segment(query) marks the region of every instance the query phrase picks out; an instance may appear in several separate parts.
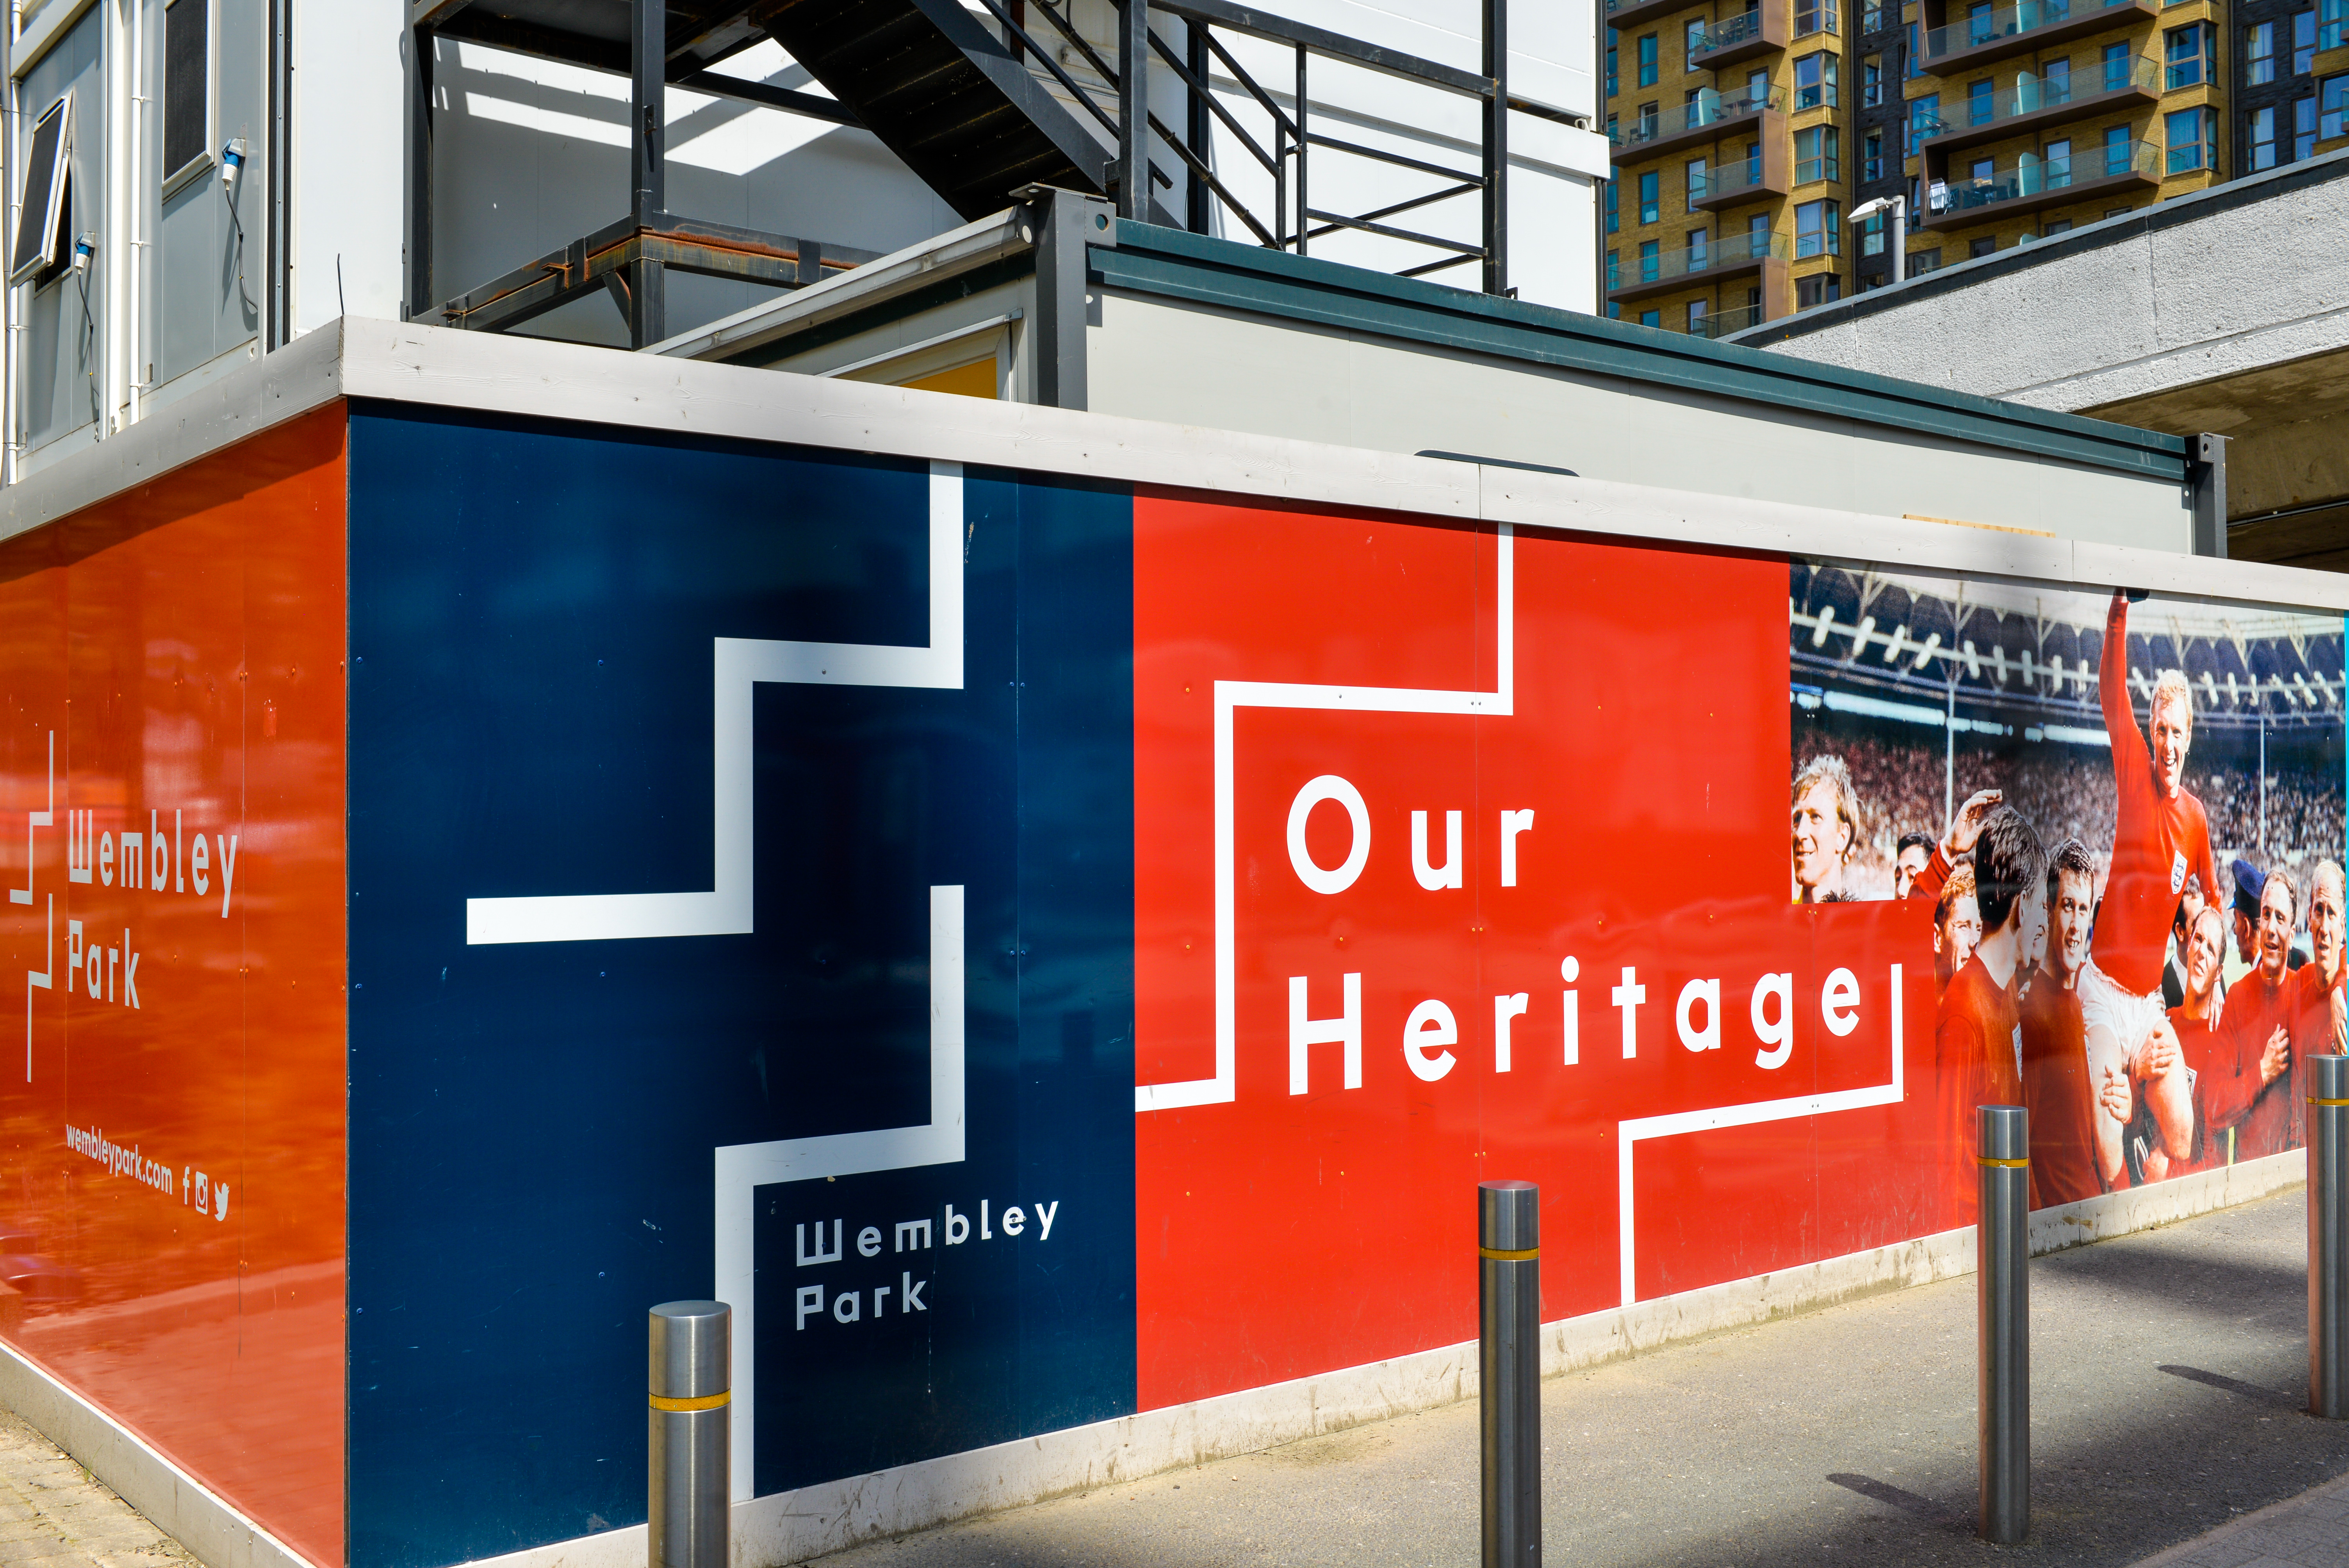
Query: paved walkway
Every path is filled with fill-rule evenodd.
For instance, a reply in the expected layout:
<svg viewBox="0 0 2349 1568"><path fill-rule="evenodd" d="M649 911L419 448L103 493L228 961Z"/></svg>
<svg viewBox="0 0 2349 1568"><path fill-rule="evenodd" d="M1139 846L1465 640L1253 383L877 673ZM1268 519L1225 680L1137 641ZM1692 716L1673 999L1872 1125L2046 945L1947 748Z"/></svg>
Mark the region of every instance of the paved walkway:
<svg viewBox="0 0 2349 1568"><path fill-rule="evenodd" d="M14 1414L0 1408L0 1563L14 1568L190 1568L193 1562L187 1553Z"/></svg>
<svg viewBox="0 0 2349 1568"><path fill-rule="evenodd" d="M2349 1508L2330 1494L2349 1473L2349 1423L2319 1423L2300 1411L2305 1390L2305 1212L2299 1192L2033 1262L2034 1510L2033 1538L2020 1548L1991 1549L1974 1538L1974 1284L1971 1277L1896 1293L1672 1347L1544 1384L1547 1561L1636 1568L1774 1568L1826 1563L2128 1565L2189 1542L2195 1568L2349 1563ZM1239 1565L1474 1565L1478 1542L1477 1414L1472 1402L843 1553L824 1568L1236 1568Z"/></svg>
<svg viewBox="0 0 2349 1568"><path fill-rule="evenodd" d="M2077 1564L2091 1568L2349 1568L2349 1426L2305 1417L2305 1212L2298 1192L2033 1263L2034 1520L2026 1545L1993 1550L1973 1538L1974 1310L1971 1278L1896 1293L1677 1346L1544 1384L1546 1554L1551 1563L1642 1568L1789 1568L1795 1563ZM1477 1553L1477 1410L1470 1402L848 1552L826 1560L826 1568L1206 1568L1475 1564ZM0 1410L0 1568L189 1568L187 1554L12 1415Z"/></svg>

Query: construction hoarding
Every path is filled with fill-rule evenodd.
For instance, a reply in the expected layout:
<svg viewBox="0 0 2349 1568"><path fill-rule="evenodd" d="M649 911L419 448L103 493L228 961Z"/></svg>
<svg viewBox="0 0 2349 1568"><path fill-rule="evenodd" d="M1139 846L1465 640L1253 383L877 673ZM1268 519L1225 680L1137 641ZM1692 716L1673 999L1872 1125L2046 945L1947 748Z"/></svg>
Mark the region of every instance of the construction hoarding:
<svg viewBox="0 0 2349 1568"><path fill-rule="evenodd" d="M2032 1104L2067 1200L2292 1146L2292 1074L2336 1029L2344 764L2340 617L2012 583L1930 580L1844 564L361 400L336 405L5 547L6 733L0 933L26 974L26 1082L0 1070L19 1306L0 1336L306 1559L366 1568L432 1568L616 1531L644 1519L643 1309L708 1293L734 1305L734 1496L756 1499L1457 1344L1475 1333L1472 1189L1488 1176L1543 1184L1546 1319L1589 1314L1940 1232L1967 1219L1962 1113L2009 1088Z"/></svg>

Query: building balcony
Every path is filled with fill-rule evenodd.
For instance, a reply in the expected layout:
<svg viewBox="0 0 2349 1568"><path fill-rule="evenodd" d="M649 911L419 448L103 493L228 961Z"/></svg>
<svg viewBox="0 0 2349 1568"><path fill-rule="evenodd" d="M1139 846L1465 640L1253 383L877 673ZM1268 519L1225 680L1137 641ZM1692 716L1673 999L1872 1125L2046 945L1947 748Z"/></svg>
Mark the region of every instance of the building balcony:
<svg viewBox="0 0 2349 1568"><path fill-rule="evenodd" d="M1702 30L1689 52L1689 66L1692 69L1720 70L1786 47L1792 40L1791 0L1764 0L1758 8L1714 24Z"/></svg>
<svg viewBox="0 0 2349 1568"><path fill-rule="evenodd" d="M1786 196L1792 188L1788 173L1789 154L1786 139L1781 137L1763 139L1758 155L1709 168L1689 191L1689 207L1712 212L1744 202Z"/></svg>
<svg viewBox="0 0 2349 1568"><path fill-rule="evenodd" d="M1612 136L1617 162L1659 155L1681 149L1711 144L1724 136L1757 131L1765 145L1784 136L1783 92L1774 88L1758 97L1748 94L1724 98L1707 89L1697 99L1617 128Z"/></svg>
<svg viewBox="0 0 2349 1568"><path fill-rule="evenodd" d="M1760 324L1766 319L1766 306L1754 305L1708 313L1692 330L1694 334L1711 339L1719 339Z"/></svg>
<svg viewBox="0 0 2349 1568"><path fill-rule="evenodd" d="M2104 197L2147 195L2159 186L2162 151L2148 142L2135 140L2111 147L2090 149L2064 160L2025 159L2013 167L1994 170L1990 179L1936 182L1930 191L1922 230L1942 231L1969 227L2049 208L2093 201Z"/></svg>
<svg viewBox="0 0 2349 1568"><path fill-rule="evenodd" d="M1629 29L1669 16L1680 12L1698 9L1702 0L1611 0L1606 8L1605 25L1620 29Z"/></svg>
<svg viewBox="0 0 2349 1568"><path fill-rule="evenodd" d="M2017 4L1996 6L1986 15L1967 18L1922 34L1916 66L1920 74L1943 77L1963 74L1994 61L2158 16L2161 0L2018 0Z"/></svg>
<svg viewBox="0 0 2349 1568"><path fill-rule="evenodd" d="M1722 235L1702 247L1672 252L1644 259L1634 256L1610 263L1608 273L1608 297L1611 303L1622 303L1775 269L1784 273L1791 247L1785 234L1767 232ZM1764 298L1773 297L1770 289L1765 285Z"/></svg>
<svg viewBox="0 0 2349 1568"><path fill-rule="evenodd" d="M2134 109L2156 103L2162 94L2160 65L2148 58L2139 57L2092 68L2082 82L2026 77L2009 89L1945 108L1951 118L1917 124L1911 137L1920 150L1952 153L1988 142L2038 133L2061 124L2122 109Z"/></svg>

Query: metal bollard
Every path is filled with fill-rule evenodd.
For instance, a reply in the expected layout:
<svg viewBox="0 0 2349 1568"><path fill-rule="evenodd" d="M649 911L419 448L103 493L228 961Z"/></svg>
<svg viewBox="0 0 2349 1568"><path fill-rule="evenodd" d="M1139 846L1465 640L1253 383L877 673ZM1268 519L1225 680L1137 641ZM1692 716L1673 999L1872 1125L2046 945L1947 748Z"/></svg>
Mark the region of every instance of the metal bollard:
<svg viewBox="0 0 2349 1568"><path fill-rule="evenodd" d="M729 1508L730 1454L730 1307L713 1301L678 1301L654 1306L649 1313L648 1508L648 1568L729 1568Z"/></svg>
<svg viewBox="0 0 2349 1568"><path fill-rule="evenodd" d="M2316 1055L2308 1057L2308 1269L2309 1411L2329 1420L2349 1418L2349 1056Z"/></svg>
<svg viewBox="0 0 2349 1568"><path fill-rule="evenodd" d="M1993 1543L2014 1544L2023 1541L2029 1527L2030 1410L2028 1282L2029 1148L2027 1110L2020 1106L1980 1106L1978 1109L1978 1405L1980 1466L1980 1535Z"/></svg>
<svg viewBox="0 0 2349 1568"><path fill-rule="evenodd" d="M1485 1568L1539 1568L1542 1542L1540 1502L1538 1188L1523 1181L1479 1183L1480 1296L1480 1391L1482 1456L1482 1558Z"/></svg>

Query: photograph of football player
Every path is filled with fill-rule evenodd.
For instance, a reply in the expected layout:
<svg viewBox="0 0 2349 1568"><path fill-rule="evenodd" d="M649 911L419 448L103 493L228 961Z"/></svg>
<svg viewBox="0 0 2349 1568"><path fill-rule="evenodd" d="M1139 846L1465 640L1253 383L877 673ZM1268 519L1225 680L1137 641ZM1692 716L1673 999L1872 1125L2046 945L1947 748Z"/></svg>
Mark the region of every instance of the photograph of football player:
<svg viewBox="0 0 2349 1568"><path fill-rule="evenodd" d="M1981 936L1982 924L1977 899L1973 865L1970 862L1959 865L1941 888L1936 904L1932 940L1937 998L1946 989L1951 977L1969 959Z"/></svg>
<svg viewBox="0 0 2349 1568"><path fill-rule="evenodd" d="M2232 1133L2209 1126L2203 1096L2218 1073L2234 1074L2231 1047L2220 1028L2223 971L2229 934L2229 919L2218 905L2204 904L2187 924L2183 945L2186 978L2183 999L2169 1014L2171 1027L2178 1038L2192 1089L2195 1133L2188 1156L2173 1161L2163 1148L2152 1150L2146 1159L2145 1179L2150 1181L2226 1163Z"/></svg>
<svg viewBox="0 0 2349 1568"><path fill-rule="evenodd" d="M2240 1161L2299 1147L2303 1124L2295 1055L2292 1043L2301 996L2286 961L2297 914L2297 891L2289 872L2278 868L2264 878L2256 931L2256 964L2227 991L2220 1024L2227 1040L2227 1068L2214 1074L2203 1095L2208 1127L2233 1131L2232 1158Z"/></svg>
<svg viewBox="0 0 2349 1568"><path fill-rule="evenodd" d="M1797 775L1793 787L1792 831L1795 901L1799 903L1847 902L1857 896L1845 887L1849 861L1859 835L1860 811L1857 791L1847 765L1839 756L1825 755L1813 758Z"/></svg>
<svg viewBox="0 0 2349 1568"><path fill-rule="evenodd" d="M1935 1036L1935 1080L1941 1097L1940 1134L1956 1224L1971 1223L1975 1207L1975 1112L1978 1106L2023 1104L2019 1019L2014 989L2025 959L2044 928L2044 851L2030 823L2010 807L1992 811L1975 843L1973 866L1982 933L1972 952L1952 978L1940 1003Z"/></svg>

